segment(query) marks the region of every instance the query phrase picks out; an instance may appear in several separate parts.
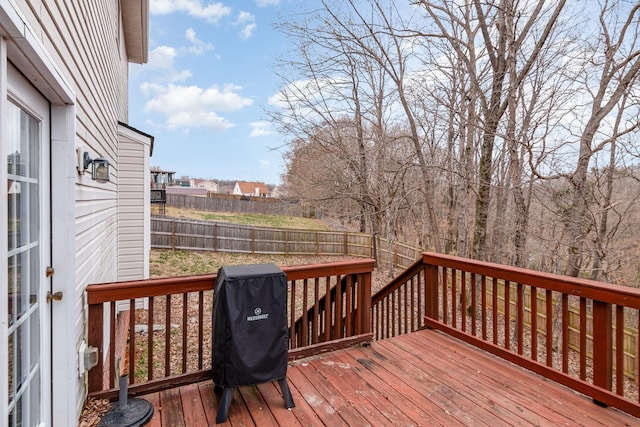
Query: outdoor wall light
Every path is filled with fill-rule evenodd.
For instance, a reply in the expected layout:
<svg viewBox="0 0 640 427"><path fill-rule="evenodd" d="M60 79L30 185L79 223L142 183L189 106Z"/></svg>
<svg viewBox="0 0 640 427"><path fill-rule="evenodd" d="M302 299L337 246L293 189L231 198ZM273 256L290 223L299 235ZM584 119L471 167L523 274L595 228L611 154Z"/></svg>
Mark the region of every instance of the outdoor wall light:
<svg viewBox="0 0 640 427"><path fill-rule="evenodd" d="M90 159L88 152L84 152L83 157L83 169L87 170L90 164L92 168L91 172L92 179L100 183L104 183L109 182L110 178L109 167L109 161L103 158Z"/></svg>

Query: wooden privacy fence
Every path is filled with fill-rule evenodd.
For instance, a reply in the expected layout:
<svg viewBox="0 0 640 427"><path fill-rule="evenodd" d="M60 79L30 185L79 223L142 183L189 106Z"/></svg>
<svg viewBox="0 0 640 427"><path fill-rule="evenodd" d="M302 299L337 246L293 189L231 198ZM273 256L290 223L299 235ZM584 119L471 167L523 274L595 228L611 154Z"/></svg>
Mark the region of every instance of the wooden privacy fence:
<svg viewBox="0 0 640 427"><path fill-rule="evenodd" d="M183 209L191 209L207 211L233 212L242 213L252 213L270 215L302 216L302 208L296 203L288 202L275 198L253 197L234 195L211 194L209 197L205 197L167 193L167 205Z"/></svg>
<svg viewBox="0 0 640 427"><path fill-rule="evenodd" d="M194 250L264 254L291 255L338 255L368 258L376 258L379 263L388 263L390 259L395 267L406 268L421 254L419 249L397 242L388 243L385 239L377 239L377 257L374 253L373 236L365 233L260 227L209 221L204 221L153 216L151 220L151 247L165 249Z"/></svg>

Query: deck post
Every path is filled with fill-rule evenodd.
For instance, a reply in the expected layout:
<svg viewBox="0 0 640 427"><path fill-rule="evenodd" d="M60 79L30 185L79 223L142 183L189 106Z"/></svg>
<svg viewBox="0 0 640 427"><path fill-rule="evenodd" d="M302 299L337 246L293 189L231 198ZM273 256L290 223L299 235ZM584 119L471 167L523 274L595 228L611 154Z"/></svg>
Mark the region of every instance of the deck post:
<svg viewBox="0 0 640 427"><path fill-rule="evenodd" d="M432 319L437 320L438 318L438 265L427 264L424 269L425 279L425 316Z"/></svg>
<svg viewBox="0 0 640 427"><path fill-rule="evenodd" d="M103 351L103 331L104 305L103 303L89 304L88 327L88 345L98 348L98 364L88 372L88 392L99 391L104 390L103 377L103 360L104 356Z"/></svg>
<svg viewBox="0 0 640 427"><path fill-rule="evenodd" d="M610 391L612 390L612 350L613 346L612 335L612 304L594 300L593 303L593 379L594 385L604 388Z"/></svg>
<svg viewBox="0 0 640 427"><path fill-rule="evenodd" d="M359 313L357 317L356 334L366 334L372 332L371 321L372 312L371 297L372 276L371 272L359 274L358 280L360 288L358 294L359 298L358 305L358 309Z"/></svg>

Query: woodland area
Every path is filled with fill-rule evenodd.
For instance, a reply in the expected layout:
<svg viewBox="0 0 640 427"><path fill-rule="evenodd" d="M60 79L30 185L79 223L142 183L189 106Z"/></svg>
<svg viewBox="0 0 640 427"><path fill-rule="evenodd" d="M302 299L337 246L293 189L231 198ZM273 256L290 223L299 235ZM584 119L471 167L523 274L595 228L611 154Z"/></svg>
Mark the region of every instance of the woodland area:
<svg viewBox="0 0 640 427"><path fill-rule="evenodd" d="M315 2L316 8L283 21L279 27L293 44L290 53L279 61L277 71L283 84L280 94L272 100L271 116L288 138L287 169L283 177L283 193L320 215L340 218L345 225L389 239L403 241L433 251L640 287L639 242L640 226L640 145L637 141L640 122L640 1L446 0L393 1L385 0Z"/></svg>

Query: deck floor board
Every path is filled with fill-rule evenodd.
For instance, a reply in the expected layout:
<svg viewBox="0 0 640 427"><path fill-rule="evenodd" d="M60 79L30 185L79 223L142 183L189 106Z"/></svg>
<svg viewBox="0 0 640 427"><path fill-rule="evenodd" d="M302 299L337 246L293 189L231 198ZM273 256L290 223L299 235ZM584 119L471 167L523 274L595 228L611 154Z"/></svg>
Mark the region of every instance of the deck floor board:
<svg viewBox="0 0 640 427"><path fill-rule="evenodd" d="M241 388L235 390L227 422L221 425L240 426L367 426L387 425L408 426L453 426L458 425L481 426L554 426L558 425L579 426L608 425L639 426L640 419L611 408L598 407L590 399L567 388L436 331L425 330L373 343L367 347L355 347L297 361L290 364L287 377L296 407L287 411L277 382ZM218 400L210 381L144 396L154 405L156 412L149 426L214 426Z"/></svg>

